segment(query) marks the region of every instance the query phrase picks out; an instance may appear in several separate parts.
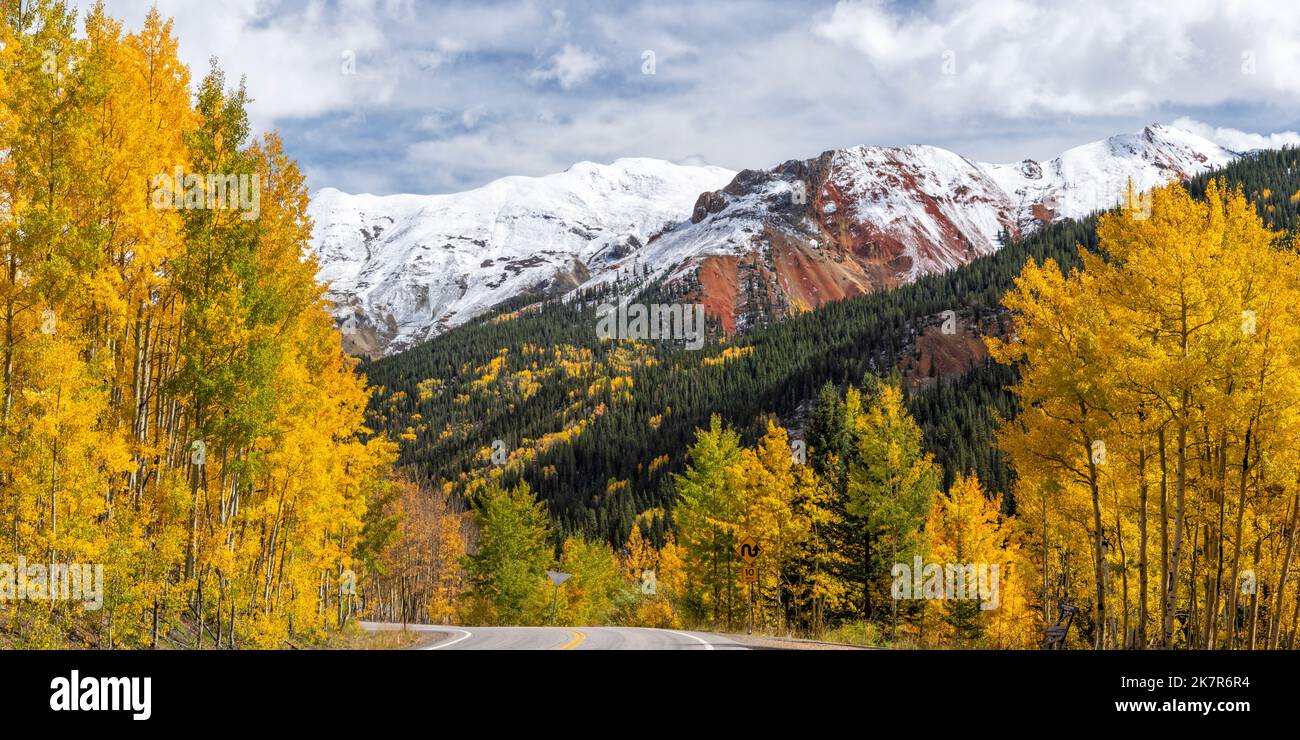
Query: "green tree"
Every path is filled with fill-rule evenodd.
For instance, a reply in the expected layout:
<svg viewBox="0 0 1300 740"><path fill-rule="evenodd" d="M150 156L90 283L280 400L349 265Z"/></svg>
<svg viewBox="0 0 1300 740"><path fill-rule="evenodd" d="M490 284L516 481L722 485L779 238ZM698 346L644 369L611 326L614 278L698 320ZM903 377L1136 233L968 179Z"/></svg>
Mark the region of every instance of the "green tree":
<svg viewBox="0 0 1300 740"><path fill-rule="evenodd" d="M893 382L880 384L869 407L855 420L855 458L850 467L847 494L847 511L862 520L866 578L861 585L863 596L863 616L873 618L872 589L884 583L878 576L901 558L908 558L916 546L916 535L929 509L940 479L940 471L922 445L922 432L906 409L900 387ZM891 600L891 628L896 631L898 602Z"/></svg>
<svg viewBox="0 0 1300 740"><path fill-rule="evenodd" d="M697 617L709 618L716 626L725 613L727 624L731 623L738 570L734 562L739 523L742 512L741 489L737 468L741 457L739 437L734 430L724 427L719 416L713 415L708 429L697 430L695 443L688 451L690 462L684 474L675 476L678 498L676 517L680 529L689 575L687 603Z"/></svg>
<svg viewBox="0 0 1300 740"><path fill-rule="evenodd" d="M569 537L563 545L559 569L573 576L560 587L559 623L580 626L609 624L616 611L632 598L617 557L608 544L579 537Z"/></svg>
<svg viewBox="0 0 1300 740"><path fill-rule="evenodd" d="M542 622L541 605L547 602L549 583L544 573L553 560L548 517L544 507L525 483L508 490L494 485L485 490L478 502L475 517L480 533L478 548L464 560L470 584L471 616L476 621L501 624L529 624Z"/></svg>
<svg viewBox="0 0 1300 740"><path fill-rule="evenodd" d="M840 479L840 469L847 458L850 440L845 418L845 412L841 397L833 383L827 382L820 388L809 424L807 436L809 462L819 476Z"/></svg>

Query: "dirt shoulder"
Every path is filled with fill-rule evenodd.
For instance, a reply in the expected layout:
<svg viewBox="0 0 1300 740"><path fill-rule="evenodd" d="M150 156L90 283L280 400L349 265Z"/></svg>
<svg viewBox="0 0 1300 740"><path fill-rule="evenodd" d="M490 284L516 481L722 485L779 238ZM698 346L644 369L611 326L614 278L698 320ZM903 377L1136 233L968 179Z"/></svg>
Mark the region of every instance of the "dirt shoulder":
<svg viewBox="0 0 1300 740"><path fill-rule="evenodd" d="M312 646L319 649L336 650L394 650L427 648L449 637L448 633L444 632L394 629L367 630L358 629L332 635L320 644Z"/></svg>
<svg viewBox="0 0 1300 740"><path fill-rule="evenodd" d="M764 635L726 634L727 638L753 649L790 650L867 650L882 649L866 646L795 638L791 637L780 637Z"/></svg>

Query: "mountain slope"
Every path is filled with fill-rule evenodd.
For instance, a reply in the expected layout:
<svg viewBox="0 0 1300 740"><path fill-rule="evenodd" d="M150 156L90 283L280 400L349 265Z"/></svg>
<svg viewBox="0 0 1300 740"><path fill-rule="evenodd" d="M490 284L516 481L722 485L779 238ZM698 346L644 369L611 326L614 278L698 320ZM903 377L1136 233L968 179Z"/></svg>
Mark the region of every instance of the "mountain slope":
<svg viewBox="0 0 1300 740"><path fill-rule="evenodd" d="M986 165L934 146L852 147L766 169L735 173L716 167L688 167L651 159L624 159L607 166L581 162L563 173L539 178L509 177L465 193L434 196L354 196L326 189L313 198L314 247L350 352L375 356L398 352L509 300L616 283L622 292L633 292L654 279L677 284L684 299L701 302L727 333L854 296L911 283L923 275L951 270L1051 221L1080 217L1118 203L1130 179L1140 191L1228 164L1239 155L1188 131L1154 124L1141 131L1074 148L1049 161Z"/></svg>
<svg viewBox="0 0 1300 740"><path fill-rule="evenodd" d="M788 162L771 170L743 171L725 189L701 195L690 224L672 230L629 259L658 267L650 275L674 281L696 276L700 295L709 312L720 317L725 329L743 328L765 304L781 313L795 313L848 297L909 283L926 274L950 269L997 250L999 233L1016 230L1010 200L990 175L977 164L946 150L922 145L900 148L860 147L826 152L813 160Z"/></svg>
<svg viewBox="0 0 1300 740"><path fill-rule="evenodd" d="M330 296L349 351L365 355L397 352L523 293L564 292L586 281L591 273L635 250L667 226L689 214L690 204L700 191L723 186L735 173L716 167L683 166L652 159L621 159L609 165L582 162L561 173L538 178L506 177L478 189L450 195L350 195L329 188L313 197L309 212L316 225L312 247L320 264L319 278L330 285Z"/></svg>
<svg viewBox="0 0 1300 740"><path fill-rule="evenodd" d="M788 162L770 170L742 171L726 188L700 196L691 222L667 233L624 262L656 266L648 277L692 283L695 297L730 331L763 318L763 310L787 316L843 298L910 283L923 275L949 270L994 251L1007 239L1027 235L1047 222L1080 217L1119 204L1130 180L1139 191L1226 165L1239 155L1182 129L1153 124L1137 134L1121 135L1068 150L1049 162L1024 161L1014 164L983 164L933 146L861 147L829 151L812 160Z"/></svg>
<svg viewBox="0 0 1300 740"><path fill-rule="evenodd" d="M364 364L363 370L377 389L367 416L370 428L401 440L401 464L420 479L466 492L483 480L526 481L549 503L559 530L624 542L638 512L673 505L672 474L681 471L695 431L716 414L743 433L747 445L761 436L770 414L797 431L801 414L823 383L861 383L864 374L899 370L922 382L909 383L911 406L946 477L974 471L990 491L1008 493L1009 474L990 442L995 412L1005 418L1015 414L1006 386L1015 380L1011 368L966 363L953 344L926 348L943 311L956 311L962 331L942 340L962 344L1006 329L1004 313L996 307L1027 259L1055 259L1065 270L1079 263L1078 247L1097 248L1093 218L1052 224L954 270L925 276L911 284L845 300L695 351L680 351L667 342L601 342L593 330L598 295L574 301L548 300L536 311L469 322L410 351ZM1288 149L1247 157L1214 174L1242 186L1271 226L1295 234L1300 220L1300 150ZM503 442L509 462L497 467L491 458L497 441ZM1203 197L1208 175L1190 181L1193 197ZM937 377L925 381L927 368L936 368Z"/></svg>
<svg viewBox="0 0 1300 740"><path fill-rule="evenodd" d="M1021 226L1031 225L1049 216L1053 218L1080 218L1099 209L1119 205L1130 178L1137 191L1146 191L1174 179L1184 180L1206 170L1223 167L1240 155L1188 131L1155 123L1137 134L1120 135L1070 149L1051 161L1043 163L1027 160L1013 164L985 165L989 174L1012 199Z"/></svg>

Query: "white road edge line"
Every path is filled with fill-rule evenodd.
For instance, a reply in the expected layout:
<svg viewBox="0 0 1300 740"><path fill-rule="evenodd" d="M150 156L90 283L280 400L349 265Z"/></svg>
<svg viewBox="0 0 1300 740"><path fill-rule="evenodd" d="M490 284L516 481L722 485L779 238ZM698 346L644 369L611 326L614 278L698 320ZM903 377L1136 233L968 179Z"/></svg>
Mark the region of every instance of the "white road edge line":
<svg viewBox="0 0 1300 740"><path fill-rule="evenodd" d="M700 637L683 632L659 628L657 630L680 636L689 638L698 642L703 645L705 650L713 650L715 649L713 645Z"/></svg>
<svg viewBox="0 0 1300 740"><path fill-rule="evenodd" d="M440 629L426 630L424 631L453 632L459 632L462 636L448 642L439 642L427 647L421 649L425 650L435 650L450 646L473 636L469 631L464 630L445 628Z"/></svg>

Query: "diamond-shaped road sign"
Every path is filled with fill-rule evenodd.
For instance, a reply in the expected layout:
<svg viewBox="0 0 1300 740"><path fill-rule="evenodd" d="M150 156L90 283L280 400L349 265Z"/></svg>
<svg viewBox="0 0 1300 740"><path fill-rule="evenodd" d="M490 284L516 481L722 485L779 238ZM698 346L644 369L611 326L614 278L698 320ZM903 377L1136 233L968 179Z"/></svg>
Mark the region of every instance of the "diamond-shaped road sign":
<svg viewBox="0 0 1300 740"><path fill-rule="evenodd" d="M573 576L571 574L547 570L546 573L553 583L557 587Z"/></svg>
<svg viewBox="0 0 1300 740"><path fill-rule="evenodd" d="M748 536L737 545L737 554L741 556L747 563L753 563L761 555L761 548L759 542L752 537Z"/></svg>

